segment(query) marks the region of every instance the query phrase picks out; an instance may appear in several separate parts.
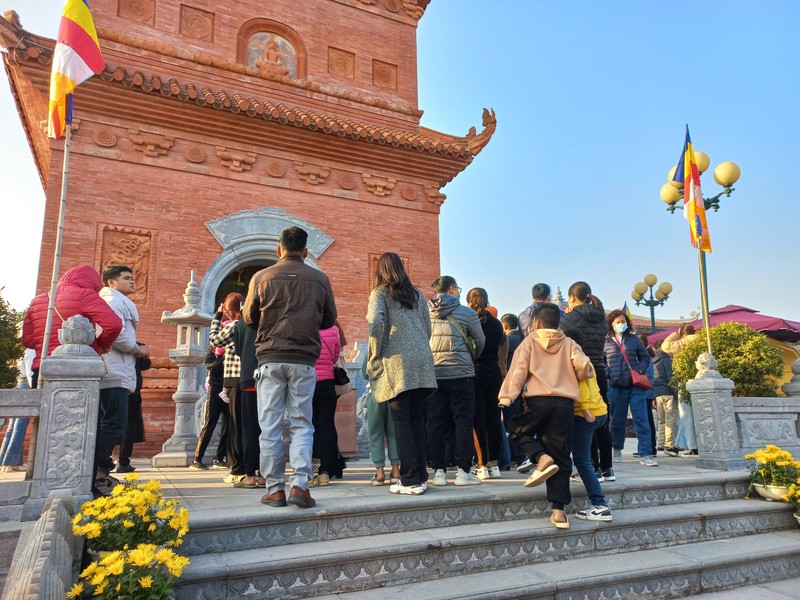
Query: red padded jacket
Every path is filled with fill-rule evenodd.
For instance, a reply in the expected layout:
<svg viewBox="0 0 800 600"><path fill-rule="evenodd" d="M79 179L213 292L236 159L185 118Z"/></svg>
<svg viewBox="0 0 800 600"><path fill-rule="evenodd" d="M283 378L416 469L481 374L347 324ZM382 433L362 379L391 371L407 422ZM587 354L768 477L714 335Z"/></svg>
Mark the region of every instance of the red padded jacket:
<svg viewBox="0 0 800 600"><path fill-rule="evenodd" d="M102 282L98 273L89 265L80 265L65 272L58 281L56 289L56 312L53 318L52 331L48 351L48 355L59 346L58 333L63 321L74 315L84 315L92 324L101 326L102 331L92 345L95 350L110 348L122 329L121 319L98 294L102 287ZM33 348L37 353L31 368L39 369L43 341L46 324L49 294L43 293L34 298L25 315L23 326L23 342L26 348Z"/></svg>

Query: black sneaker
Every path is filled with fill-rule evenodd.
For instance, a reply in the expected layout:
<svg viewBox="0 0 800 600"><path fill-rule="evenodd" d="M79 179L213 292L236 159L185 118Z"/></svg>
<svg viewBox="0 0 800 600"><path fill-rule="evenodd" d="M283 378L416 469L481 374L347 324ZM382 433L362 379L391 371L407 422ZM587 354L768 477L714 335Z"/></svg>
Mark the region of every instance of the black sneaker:
<svg viewBox="0 0 800 600"><path fill-rule="evenodd" d="M212 465L213 468L218 469L229 469L228 465L224 460L214 459Z"/></svg>
<svg viewBox="0 0 800 600"><path fill-rule="evenodd" d="M680 448L674 446L672 447L667 447L664 451L664 453L668 456L672 457L676 457L679 455L680 449Z"/></svg>
<svg viewBox="0 0 800 600"><path fill-rule="evenodd" d="M685 457L694 456L698 456L698 449L691 449L686 451L681 455Z"/></svg>
<svg viewBox="0 0 800 600"><path fill-rule="evenodd" d="M635 458L641 458L642 455L640 453L636 452L634 452L632 456Z"/></svg>
<svg viewBox="0 0 800 600"><path fill-rule="evenodd" d="M199 461L194 460L189 466L190 469L199 470L207 470L209 466L207 466L200 461Z"/></svg>
<svg viewBox="0 0 800 600"><path fill-rule="evenodd" d="M116 469L117 474L118 473L130 473L135 471L135 467L131 466L133 465L127 464L129 465L118 465Z"/></svg>
<svg viewBox="0 0 800 600"><path fill-rule="evenodd" d="M95 480L92 489L93 492L105 496L111 496L114 488L117 484L109 477L99 479Z"/></svg>
<svg viewBox="0 0 800 600"><path fill-rule="evenodd" d="M609 482L617 481L616 480L615 474L613 468L608 468L610 469L603 470L602 473L604 480L604 481Z"/></svg>

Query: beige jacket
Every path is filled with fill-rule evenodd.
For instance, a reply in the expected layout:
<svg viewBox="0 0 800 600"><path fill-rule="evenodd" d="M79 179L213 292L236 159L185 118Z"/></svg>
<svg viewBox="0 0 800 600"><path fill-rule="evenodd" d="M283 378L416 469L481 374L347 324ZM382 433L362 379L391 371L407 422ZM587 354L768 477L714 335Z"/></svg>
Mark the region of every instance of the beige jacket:
<svg viewBox="0 0 800 600"><path fill-rule="evenodd" d="M549 329L540 329L527 336L516 350L510 367L499 394L500 399L512 400L517 397L525 385L524 397L539 396L553 396L569 398L577 402L579 395L578 381L589 379L595 372L590 360L575 341L567 337L560 331Z"/></svg>
<svg viewBox="0 0 800 600"><path fill-rule="evenodd" d="M674 332L664 339L661 349L668 354L673 357L680 353L696 338L696 334L689 334L682 338L678 332Z"/></svg>

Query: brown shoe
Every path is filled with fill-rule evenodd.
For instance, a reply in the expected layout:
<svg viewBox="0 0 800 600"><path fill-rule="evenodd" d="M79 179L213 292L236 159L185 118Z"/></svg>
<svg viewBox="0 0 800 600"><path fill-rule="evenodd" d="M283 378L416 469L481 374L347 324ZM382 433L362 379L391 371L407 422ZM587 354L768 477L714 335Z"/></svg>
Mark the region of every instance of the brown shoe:
<svg viewBox="0 0 800 600"><path fill-rule="evenodd" d="M287 506L286 494L284 490L279 490L271 494L266 494L262 496L261 501L263 504L274 507L283 507Z"/></svg>
<svg viewBox="0 0 800 600"><path fill-rule="evenodd" d="M288 503L292 504L301 508L310 508L316 506L316 501L311 496L308 490L296 486L292 486L288 500Z"/></svg>

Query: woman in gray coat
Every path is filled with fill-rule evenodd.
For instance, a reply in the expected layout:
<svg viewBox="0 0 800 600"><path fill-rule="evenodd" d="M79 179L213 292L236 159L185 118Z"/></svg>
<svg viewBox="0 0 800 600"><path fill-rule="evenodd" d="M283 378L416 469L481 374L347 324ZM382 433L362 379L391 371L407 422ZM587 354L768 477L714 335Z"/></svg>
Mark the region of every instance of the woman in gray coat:
<svg viewBox="0 0 800 600"><path fill-rule="evenodd" d="M389 491L397 494L418 495L424 493L427 487L425 416L425 400L436 388L432 353L429 344L431 329L430 317L425 298L412 284L398 255L390 252L379 257L376 269L377 287L371 292L367 317L369 328L369 357L368 370L375 402L389 402L394 425L400 464L400 482L392 485Z"/></svg>

